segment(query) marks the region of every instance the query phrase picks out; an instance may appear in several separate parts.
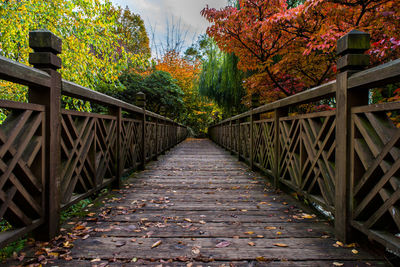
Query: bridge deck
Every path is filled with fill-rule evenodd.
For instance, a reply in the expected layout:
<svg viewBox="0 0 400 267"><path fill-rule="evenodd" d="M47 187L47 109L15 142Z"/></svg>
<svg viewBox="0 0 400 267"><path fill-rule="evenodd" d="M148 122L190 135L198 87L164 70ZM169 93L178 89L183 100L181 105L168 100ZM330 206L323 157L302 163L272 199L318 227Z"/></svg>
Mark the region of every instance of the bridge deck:
<svg viewBox="0 0 400 267"><path fill-rule="evenodd" d="M198 140L190 139L181 144L159 160L148 165L147 170L140 173L130 180L128 186L107 199L104 206L93 210L98 216L90 213L85 226L89 235L81 236L75 241L68 261L54 261L60 266L103 266L107 264L121 266L124 262L128 266L141 266L145 265L164 266L367 266L385 266L377 255L360 247L349 248L336 245L331 226L325 221L300 208L298 203L284 194L274 192L261 175L250 171L247 166L239 162L231 155L208 140Z"/></svg>

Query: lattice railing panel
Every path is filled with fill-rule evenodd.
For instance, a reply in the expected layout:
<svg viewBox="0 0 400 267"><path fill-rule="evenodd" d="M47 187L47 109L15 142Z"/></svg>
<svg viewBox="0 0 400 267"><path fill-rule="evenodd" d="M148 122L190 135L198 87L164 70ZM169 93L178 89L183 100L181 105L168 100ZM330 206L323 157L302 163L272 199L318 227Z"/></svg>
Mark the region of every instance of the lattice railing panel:
<svg viewBox="0 0 400 267"><path fill-rule="evenodd" d="M121 163L124 169L130 169L135 168L140 161L140 155L141 132L141 121L137 120L129 119L122 119L121 140L121 158L120 156Z"/></svg>
<svg viewBox="0 0 400 267"><path fill-rule="evenodd" d="M246 122L244 123L240 123L240 154L242 158L249 159L250 157L250 122Z"/></svg>
<svg viewBox="0 0 400 267"><path fill-rule="evenodd" d="M275 151L274 148L275 128L273 120L263 120L254 122L253 127L253 137L254 143L253 145L254 149L253 154L253 158L254 164L265 171L272 171L274 167L274 161L275 157L274 155Z"/></svg>
<svg viewBox="0 0 400 267"><path fill-rule="evenodd" d="M152 158L155 154L155 148L156 148L155 144L156 140L155 136L156 132L156 123L150 122L146 122L146 132L145 130L146 146L145 150L146 152L146 159L148 159Z"/></svg>
<svg viewBox="0 0 400 267"><path fill-rule="evenodd" d="M280 119L280 143L281 147L280 162L280 180L294 190L301 193L326 209L330 211L334 211L335 192L335 169L334 165L335 159L335 128L336 122L335 115L335 111L323 112L284 118Z"/></svg>
<svg viewBox="0 0 400 267"><path fill-rule="evenodd" d="M103 115L97 115L80 112L70 111L63 110L61 123L62 127L61 154L62 167L61 178L61 201L62 205L66 205L95 190L109 180L115 177L116 145L117 138L116 129L116 121L115 117Z"/></svg>
<svg viewBox="0 0 400 267"><path fill-rule="evenodd" d="M233 138L232 146L232 150L237 153L238 151L238 147L239 149L238 142L239 144L238 139L239 129L238 124L234 123L232 125L232 140Z"/></svg>
<svg viewBox="0 0 400 267"><path fill-rule="evenodd" d="M373 238L380 240L384 239L389 243L394 243L398 248L400 245L400 241L398 237L400 230L400 129L395 126L399 123L396 117L400 111L400 103L393 103L385 105L377 105L373 107L367 106L354 109L352 116L352 122L353 130L352 135L354 139L352 169L354 170L352 175L353 213L353 225Z"/></svg>
<svg viewBox="0 0 400 267"><path fill-rule="evenodd" d="M5 219L13 227L14 231L24 231L24 229L32 229L39 225L43 217L44 163L44 137L45 133L44 126L45 120L44 107L22 103L17 103L9 101L0 101L0 106L7 115L6 119L0 126L0 221ZM3 241L2 235L7 235L7 231L0 235L0 240ZM20 108L8 108L11 106Z"/></svg>

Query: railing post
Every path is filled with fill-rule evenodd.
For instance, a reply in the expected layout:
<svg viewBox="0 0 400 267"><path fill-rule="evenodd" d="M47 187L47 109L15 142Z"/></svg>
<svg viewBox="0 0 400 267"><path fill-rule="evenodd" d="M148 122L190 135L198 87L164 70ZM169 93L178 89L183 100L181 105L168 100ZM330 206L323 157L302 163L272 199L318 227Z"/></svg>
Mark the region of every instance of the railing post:
<svg viewBox="0 0 400 267"><path fill-rule="evenodd" d="M141 117L142 123L142 129L141 133L142 137L141 143L142 162L140 163L139 168L140 170L144 170L146 162L146 108L145 110L146 102L146 97L144 93L142 92L140 92L136 94L136 104L137 106L142 108L143 110L142 119Z"/></svg>
<svg viewBox="0 0 400 267"><path fill-rule="evenodd" d="M232 121L231 118L229 122L230 132L230 143L229 141L230 147L230 152L232 156L233 152L233 130Z"/></svg>
<svg viewBox="0 0 400 267"><path fill-rule="evenodd" d="M280 109L275 109L274 114L274 165L273 169L274 183L273 182L274 186L275 189L279 188L280 168L281 145L280 142L280 118L288 115L288 108L282 108Z"/></svg>
<svg viewBox="0 0 400 267"><path fill-rule="evenodd" d="M59 230L60 206L60 186L61 136L61 74L56 71L61 68L61 59L56 55L61 53L62 49L62 40L47 30L38 30L29 32L29 46L35 51L29 55L29 63L36 68L46 72L51 76L51 87L47 88L30 86L28 94L29 102L44 105L46 117L45 130L45 152L44 161L42 165L44 169L44 224L34 231L38 239L47 240L55 236Z"/></svg>
<svg viewBox="0 0 400 267"><path fill-rule="evenodd" d="M350 222L351 216L351 190L350 186L351 168L351 149L353 140L351 134L351 109L355 106L368 104L368 90L358 91L348 91L348 78L369 64L369 56L363 54L370 46L370 38L369 34L359 31L353 30L338 40L337 45L337 53L340 57L337 63L337 68L339 72L337 76L336 105L336 154L335 167L336 171L335 206L335 227L336 237L344 242L349 241L351 232Z"/></svg>
<svg viewBox="0 0 400 267"><path fill-rule="evenodd" d="M123 171L122 160L121 160L124 153L122 150L122 108L118 107L109 107L109 114L116 117L116 153L115 172L116 170L115 176L116 174L115 180L112 185L112 187L118 189L122 188L122 173Z"/></svg>
<svg viewBox="0 0 400 267"><path fill-rule="evenodd" d="M252 107L250 118L250 166L253 171L254 169L254 165L255 147L254 140L254 121L255 121L259 120L260 116L259 113L254 113L254 109L259 106L259 98L258 94L253 94L252 96L251 109Z"/></svg>

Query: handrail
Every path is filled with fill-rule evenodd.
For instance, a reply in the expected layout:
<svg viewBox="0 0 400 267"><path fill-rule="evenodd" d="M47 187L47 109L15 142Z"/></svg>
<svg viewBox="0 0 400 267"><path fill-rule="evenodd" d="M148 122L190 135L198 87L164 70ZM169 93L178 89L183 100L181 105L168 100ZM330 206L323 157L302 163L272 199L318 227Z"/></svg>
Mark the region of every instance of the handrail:
<svg viewBox="0 0 400 267"><path fill-rule="evenodd" d="M57 70L61 68L61 59L57 56L61 51L61 39L48 31L39 30L30 33L29 45L34 51L29 58L29 62L33 67L28 66L0 56L0 79L23 85L28 86L28 103L5 100L0 100L0 109L5 110L5 119L0 125L0 160L4 164L0 183L0 218L8 221L16 229L0 232L0 248L32 231L42 240L48 240L57 235L59 231L60 212L81 200L95 194L106 187L122 188L123 176L134 170L144 169L146 164L184 140L188 133L187 127L168 118L147 110L144 94L138 95L140 107L109 96L69 81L63 80ZM108 107L107 114L62 109L62 96L67 96Z"/></svg>
<svg viewBox="0 0 400 267"><path fill-rule="evenodd" d="M369 49L369 35L358 31L352 31L337 41L340 51L337 67L338 71L335 80L283 99L264 105L209 126L209 135L212 140L230 151L253 168L263 171L271 178L276 188L283 186L292 190L334 217L336 237L346 243L354 228L400 255L400 239L396 238L400 230L400 221L397 217L395 205L400 199L398 193L400 181L398 177L400 156L399 151L400 124L399 122L400 102L392 102L377 104L370 104L370 89L381 88L400 82L400 59L361 71L368 63L368 55L363 54ZM336 110L309 113L291 116L288 108L301 104L314 102L326 98L334 98L336 102ZM271 119L262 119L261 114L271 112Z"/></svg>

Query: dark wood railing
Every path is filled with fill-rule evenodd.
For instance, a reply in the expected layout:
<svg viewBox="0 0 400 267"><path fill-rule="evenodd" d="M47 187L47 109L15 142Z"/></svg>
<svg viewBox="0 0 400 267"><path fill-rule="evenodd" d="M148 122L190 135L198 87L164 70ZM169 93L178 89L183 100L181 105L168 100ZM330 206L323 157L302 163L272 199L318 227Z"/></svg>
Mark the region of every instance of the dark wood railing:
<svg viewBox="0 0 400 267"><path fill-rule="evenodd" d="M263 171L272 178L276 186L285 185L334 216L336 234L339 239L348 242L359 231L390 249L400 254L400 129L396 126L398 118L393 120L400 113L400 102L395 102L376 104L370 104L370 89L382 88L400 81L400 59L363 71L358 71L369 63L368 56L363 54L369 47L369 34L353 31L338 40L338 53L341 57L338 62L338 74L336 80L278 101L254 109L221 122L209 127L209 134L212 140L224 147L252 166ZM289 109L305 103L312 103L323 99L336 100L336 110L290 116Z"/></svg>
<svg viewBox="0 0 400 267"><path fill-rule="evenodd" d="M56 235L59 229L60 211L110 185L116 188L120 187L122 176L129 171L139 168L143 169L146 163L185 139L187 135L187 128L169 119L145 110L145 95L139 95L141 108L64 80L57 71L61 66L61 61L57 54L61 53L61 40L49 31L35 31L30 33L30 47L34 49L29 60L34 68L0 57L0 79L28 86L28 103L0 100L0 107L7 117L0 127L0 218L13 226L10 230L0 233L0 248L33 230L37 238L48 239ZM108 115L61 109L61 96L67 96L92 102L108 108Z"/></svg>

